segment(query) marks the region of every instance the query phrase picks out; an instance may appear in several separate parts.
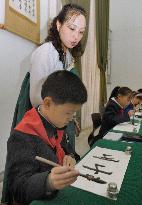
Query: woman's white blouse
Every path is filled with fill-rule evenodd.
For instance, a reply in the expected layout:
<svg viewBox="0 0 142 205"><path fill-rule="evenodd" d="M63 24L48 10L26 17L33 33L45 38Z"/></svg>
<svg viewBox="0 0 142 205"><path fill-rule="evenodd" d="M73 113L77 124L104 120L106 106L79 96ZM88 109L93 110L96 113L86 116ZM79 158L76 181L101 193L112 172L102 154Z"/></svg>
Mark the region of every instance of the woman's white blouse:
<svg viewBox="0 0 142 205"><path fill-rule="evenodd" d="M33 106L36 106L42 103L41 92L42 84L44 83L48 76L49 75L55 71L59 70L63 70L63 64L59 59L59 54L53 45L52 42L47 42L42 45L35 50L32 55L31 60L30 79L30 100ZM72 56L69 51L67 51L66 56L66 62L67 68L66 68L68 71L73 63L73 59Z"/></svg>

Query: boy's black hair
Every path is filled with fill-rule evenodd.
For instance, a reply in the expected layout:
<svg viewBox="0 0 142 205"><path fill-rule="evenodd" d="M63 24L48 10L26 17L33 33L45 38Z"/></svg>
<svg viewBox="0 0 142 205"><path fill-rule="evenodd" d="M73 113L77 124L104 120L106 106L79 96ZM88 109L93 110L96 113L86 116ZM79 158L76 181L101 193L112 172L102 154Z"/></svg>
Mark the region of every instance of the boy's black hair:
<svg viewBox="0 0 142 205"><path fill-rule="evenodd" d="M41 95L42 99L43 99L48 96L52 98L53 102L59 104L69 103L78 104L82 104L86 102L87 100L87 91L84 85L78 76L68 71L63 70L61 71L57 71L49 75L48 77L42 86Z"/></svg>
<svg viewBox="0 0 142 205"><path fill-rule="evenodd" d="M118 95L127 96L132 95L132 90L130 88L126 87L120 87L118 90L117 97Z"/></svg>

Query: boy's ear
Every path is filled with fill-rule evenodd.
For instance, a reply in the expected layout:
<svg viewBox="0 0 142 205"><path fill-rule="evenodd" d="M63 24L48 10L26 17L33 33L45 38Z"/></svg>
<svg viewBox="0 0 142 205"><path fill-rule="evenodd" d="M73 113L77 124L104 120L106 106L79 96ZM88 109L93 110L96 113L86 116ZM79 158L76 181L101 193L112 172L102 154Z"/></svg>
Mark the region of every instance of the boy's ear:
<svg viewBox="0 0 142 205"><path fill-rule="evenodd" d="M61 23L57 20L56 24L58 32L59 32L61 25Z"/></svg>
<svg viewBox="0 0 142 205"><path fill-rule="evenodd" d="M50 108L50 107L53 103L53 101L51 97L45 97L43 101L44 105L47 109Z"/></svg>

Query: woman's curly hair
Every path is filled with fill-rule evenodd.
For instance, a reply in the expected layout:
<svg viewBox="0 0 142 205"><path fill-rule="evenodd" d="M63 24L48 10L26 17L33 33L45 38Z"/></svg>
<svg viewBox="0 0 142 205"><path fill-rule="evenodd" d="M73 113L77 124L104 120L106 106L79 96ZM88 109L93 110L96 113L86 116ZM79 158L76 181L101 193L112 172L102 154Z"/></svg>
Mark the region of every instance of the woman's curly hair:
<svg viewBox="0 0 142 205"><path fill-rule="evenodd" d="M57 26L56 24L58 20L61 24L62 24L70 18L71 16L76 15L78 15L77 16L81 14L86 17L86 11L81 6L74 4L68 4L64 6L58 15L53 20L50 28L48 34L47 39L46 37L45 42L47 42L51 41L54 47L55 47L59 54L59 60L62 61L63 65L65 63L64 60L64 52L61 43L61 41L58 30L57 31ZM81 40L74 48L70 49L70 51L73 57L76 58L82 55L82 51Z"/></svg>

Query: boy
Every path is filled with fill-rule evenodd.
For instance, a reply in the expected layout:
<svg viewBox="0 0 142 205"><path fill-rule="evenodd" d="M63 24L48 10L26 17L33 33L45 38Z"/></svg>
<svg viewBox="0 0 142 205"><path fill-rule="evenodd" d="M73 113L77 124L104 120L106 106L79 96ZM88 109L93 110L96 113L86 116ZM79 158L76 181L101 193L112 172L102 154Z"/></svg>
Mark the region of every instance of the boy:
<svg viewBox="0 0 142 205"><path fill-rule="evenodd" d="M41 94L43 101L41 105L28 111L20 122L16 127L9 138L7 147L8 151L7 156L7 172L9 193L11 194L11 198L14 202L26 205L32 201L38 199L47 199L56 195L57 191L71 184L76 180L79 173L74 168L75 162L74 155L75 153L68 144L66 139L63 135L65 127L72 119L75 112L81 108L81 105L87 101L87 92L85 86L75 74L67 71L56 71L49 76L43 85L42 88ZM35 160L36 155L58 163L63 166L53 168L49 165L46 165Z"/></svg>
<svg viewBox="0 0 142 205"><path fill-rule="evenodd" d="M127 114L130 110L134 110L134 111L138 110L141 105L142 101L142 94L135 91L132 92L132 97L129 105L127 106L126 106L125 111Z"/></svg>

